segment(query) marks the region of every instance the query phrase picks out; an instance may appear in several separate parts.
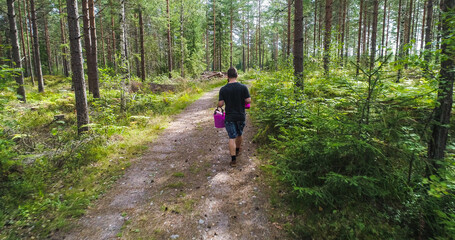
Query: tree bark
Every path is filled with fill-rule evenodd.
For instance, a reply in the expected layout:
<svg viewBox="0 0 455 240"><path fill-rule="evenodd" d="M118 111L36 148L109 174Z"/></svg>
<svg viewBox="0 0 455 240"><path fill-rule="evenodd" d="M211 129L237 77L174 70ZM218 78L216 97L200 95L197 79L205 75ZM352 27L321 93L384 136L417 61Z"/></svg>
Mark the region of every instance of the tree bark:
<svg viewBox="0 0 455 240"><path fill-rule="evenodd" d="M390 14L391 10L390 12L391 7L390 6L390 1L389 4L389 10L387 14L387 27L385 39L385 54L387 57L388 53L388 44L389 28L390 18Z"/></svg>
<svg viewBox="0 0 455 240"><path fill-rule="evenodd" d="M67 0L67 8L69 36L71 56L72 79L74 87L76 103L77 121L78 133L80 134L88 130L87 124L89 123L88 108L86 95L85 88L85 84L83 66L82 49L80 41L80 33L78 20L79 16L78 13L77 0Z"/></svg>
<svg viewBox="0 0 455 240"><path fill-rule="evenodd" d="M435 114L433 119L432 132L432 136L429 143L428 158L431 162L433 169L437 171L439 167L438 161L442 161L444 158L450 124L451 111L453 102L453 86L455 77L455 73L453 70L455 66L455 55L453 51L453 46L448 45L453 41L453 26L450 21L450 17L452 17L455 9L455 0L441 0L440 7L442 13L441 26L441 36L442 38L441 53L444 57L441 60L441 65L439 83L439 88L437 100L438 103L435 109Z"/></svg>
<svg viewBox="0 0 455 240"><path fill-rule="evenodd" d="M88 0L82 0L82 9L83 29L84 42L85 50L85 54L87 66L88 83L88 87L89 93L93 93L93 80L90 76L89 66L93 65L91 55L91 45L89 20L88 5Z"/></svg>
<svg viewBox="0 0 455 240"><path fill-rule="evenodd" d="M344 43L345 45L345 51L344 64L347 65L348 56L350 35L350 27L349 6L350 5L349 0L346 0L346 21L345 26L348 26L344 28L346 28L345 39Z"/></svg>
<svg viewBox="0 0 455 240"><path fill-rule="evenodd" d="M378 9L379 1L377 0L373 0L373 13L372 18L373 16L372 29L371 43L370 62L370 71L372 71L374 69L376 53L376 44L377 36L378 16Z"/></svg>
<svg viewBox="0 0 455 240"><path fill-rule="evenodd" d="M316 36L317 30L317 14L318 4L318 0L315 0L314 3L315 4L314 9L314 18L313 41L313 55L316 56L317 54L316 50L317 40Z"/></svg>
<svg viewBox="0 0 455 240"><path fill-rule="evenodd" d="M167 27L168 53L168 66L169 78L172 78L172 50L171 33L170 20L169 1L170 0L166 0L167 6L166 4L167 22Z"/></svg>
<svg viewBox="0 0 455 240"><path fill-rule="evenodd" d="M22 69L18 38L16 21L15 17L14 0L7 0L8 14L10 33L10 38L12 49L12 59L15 66L13 67L17 68ZM17 94L19 95L18 99L24 102L26 102L26 95L24 87L24 81L23 72L21 71L15 78L17 85Z"/></svg>
<svg viewBox="0 0 455 240"><path fill-rule="evenodd" d="M213 0L213 71L217 70L216 69L216 13L215 9L216 5L216 2L217 1Z"/></svg>
<svg viewBox="0 0 455 240"><path fill-rule="evenodd" d="M180 17L180 31L181 49L181 77L183 78L185 77L184 64L184 26L184 0L181 0Z"/></svg>
<svg viewBox="0 0 455 240"><path fill-rule="evenodd" d="M52 64L51 50L50 41L47 18L46 16L42 16L44 17L45 40L46 44L46 50L48 62L48 66L49 74L52 75L53 75Z"/></svg>
<svg viewBox="0 0 455 240"><path fill-rule="evenodd" d="M94 8L94 0L88 0L88 11L89 15L90 33L90 51L89 56L91 60L91 64L89 65L88 66L88 74L89 82L92 82L92 89L93 97L95 98L99 98L100 96L99 86L98 69L97 45L96 26Z"/></svg>
<svg viewBox="0 0 455 240"><path fill-rule="evenodd" d="M325 73L326 74L328 74L329 70L330 53L331 35L331 30L332 10L332 0L326 0L325 23L325 27L324 46L324 50L323 65Z"/></svg>
<svg viewBox="0 0 455 240"><path fill-rule="evenodd" d="M248 9L248 13L247 16L248 14L247 25L247 70L249 70L250 66L250 13ZM249 2L248 0L248 4L249 6Z"/></svg>
<svg viewBox="0 0 455 240"><path fill-rule="evenodd" d="M141 76L142 82L144 82L146 77L145 66L145 59L144 40L144 28L143 19L142 10L139 10L139 16L140 34L140 42L141 60Z"/></svg>
<svg viewBox="0 0 455 240"><path fill-rule="evenodd" d="M32 31L31 15L30 12L29 4L27 4L27 0L24 0L24 14L27 13L27 15L28 25L26 22L26 30L28 27L27 42L27 52L30 69L30 75L31 81L33 86L35 86L35 75L34 70L35 68L32 60L32 56L31 51L32 45L31 41L33 41L32 36L33 36Z"/></svg>
<svg viewBox="0 0 455 240"><path fill-rule="evenodd" d="M402 0L399 0L399 7L398 11L397 28L396 45L396 49L395 53L397 59L398 58L400 47L400 39L401 35L400 34L401 18Z"/></svg>
<svg viewBox="0 0 455 240"><path fill-rule="evenodd" d="M24 75L26 77L30 75L30 68L28 64L28 58L26 52L26 47L24 38L24 34L22 20L22 16L21 5L20 0L18 0L18 9L19 17L18 15L19 21L19 25L20 37L22 54L24 57L24 62L23 66L25 70Z"/></svg>
<svg viewBox="0 0 455 240"><path fill-rule="evenodd" d="M294 61L294 74L296 78L295 84L297 88L304 88L303 77L303 32L302 34L303 26L303 0L295 0L295 4L294 9L295 7L294 22L294 45L293 49Z"/></svg>
<svg viewBox="0 0 455 240"><path fill-rule="evenodd" d="M110 61L112 62L114 69L115 73L117 71L116 52L116 44L115 25L114 16L115 12L114 7L112 3L112 0L109 0L109 4L111 9L111 32L112 38L111 42L112 46L111 50L112 49L111 53L112 53Z"/></svg>
<svg viewBox="0 0 455 240"><path fill-rule="evenodd" d="M127 86L125 79L129 79L129 70L127 58L127 52L126 35L125 6L125 0L121 0L120 4L120 16L119 20L120 22L120 36L119 40L120 48L120 70L122 75L121 78L121 111L125 113L126 107L126 84Z"/></svg>
<svg viewBox="0 0 455 240"><path fill-rule="evenodd" d="M258 27L258 40L259 56L259 69L262 69L262 65L261 50L261 0L259 0L259 10Z"/></svg>
<svg viewBox="0 0 455 240"><path fill-rule="evenodd" d="M209 26L208 22L206 26L205 41L205 46L206 64L206 71L209 71L210 66L209 53L210 52L209 49ZM208 21L208 8L206 11L206 18ZM206 0L206 6L208 6L208 0Z"/></svg>
<svg viewBox="0 0 455 240"><path fill-rule="evenodd" d="M103 67L106 68L106 58L105 49L104 34L103 27L102 14L100 14L99 17L100 32L101 36L101 42L102 48L101 50Z"/></svg>
<svg viewBox="0 0 455 240"><path fill-rule="evenodd" d="M290 53L291 39L291 14L292 4L292 0L288 0L287 3L288 6L287 7L288 12L287 19L287 52L286 51L287 55L285 56L289 57ZM317 0L314 1L317 2Z"/></svg>
<svg viewBox="0 0 455 240"><path fill-rule="evenodd" d="M242 13L242 69L244 73L246 71L245 62L246 57L245 56L245 16L243 10Z"/></svg>
<svg viewBox="0 0 455 240"><path fill-rule="evenodd" d="M420 50L421 54L423 53L424 45L425 29L425 25L427 5L428 2L426 0L424 3L424 8L423 6L424 11L423 13L422 22L421 35Z"/></svg>
<svg viewBox="0 0 455 240"><path fill-rule="evenodd" d="M363 4L364 0L360 0L360 6L359 21L358 34L357 51L357 60L356 75L360 74L359 73L360 60L361 52L361 45L362 27L362 23L363 17L362 19L363 9Z"/></svg>
<svg viewBox="0 0 455 240"><path fill-rule="evenodd" d="M38 31L36 20L36 12L34 2L34 0L30 0L30 5L33 35L34 56L35 68L35 72L38 82L38 91L40 92L44 92L44 80L43 78L41 65L40 54L39 46Z"/></svg>
<svg viewBox="0 0 455 240"><path fill-rule="evenodd" d="M381 50L381 59L384 55L384 48L385 38L386 24L387 8L387 0L384 0L384 8L383 25L382 38L381 47L382 45Z"/></svg>
<svg viewBox="0 0 455 240"><path fill-rule="evenodd" d="M364 4L363 17L363 29L362 48L362 59L361 63L364 63L365 61L365 56L367 52L367 42L368 24L369 24L367 20L369 19L368 16L368 4ZM368 3L367 1L366 3Z"/></svg>
<svg viewBox="0 0 455 240"><path fill-rule="evenodd" d="M346 24L347 6L347 0L344 0L343 3L343 14L342 19L341 32L340 43L341 47L340 51L341 51L340 57L341 57L340 65L343 66L344 61L343 60L344 56L345 42L345 28Z"/></svg>
<svg viewBox="0 0 455 240"><path fill-rule="evenodd" d="M233 65L233 38L233 11L232 0L230 2L230 67L234 66Z"/></svg>
<svg viewBox="0 0 455 240"><path fill-rule="evenodd" d="M59 11L60 23L61 39L61 43L63 46L61 47L62 55L63 72L66 77L70 76L69 75L69 68L67 58L67 54L66 49L67 51L66 42L65 31L64 24L63 11L62 6L60 0L59 1Z"/></svg>
<svg viewBox="0 0 455 240"><path fill-rule="evenodd" d="M410 0L409 5L409 7L407 15L408 15L406 21L407 19L405 26L405 34L404 45L410 44L411 35L412 31L412 22L413 4L413 0ZM409 50L407 47L404 53L406 56L409 55ZM407 69L407 65L406 63L406 67Z"/></svg>
<svg viewBox="0 0 455 240"><path fill-rule="evenodd" d="M426 15L425 35L425 49L424 60L427 62L431 61L431 57L432 55L430 52L432 48L432 29L433 9L433 0L428 0L427 3L426 9L427 17Z"/></svg>

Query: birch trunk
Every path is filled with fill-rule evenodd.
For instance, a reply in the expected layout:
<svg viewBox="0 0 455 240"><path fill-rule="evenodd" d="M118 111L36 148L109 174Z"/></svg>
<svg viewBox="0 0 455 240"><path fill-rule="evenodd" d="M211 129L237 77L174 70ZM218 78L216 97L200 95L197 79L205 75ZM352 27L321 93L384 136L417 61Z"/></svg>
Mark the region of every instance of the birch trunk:
<svg viewBox="0 0 455 240"><path fill-rule="evenodd" d="M17 31L16 18L14 6L14 0L7 0L8 14L10 33L10 40L12 48L12 58L15 69L16 68L22 69L18 37ZM17 94L19 95L18 99L26 103L26 96L24 86L24 81L23 72L21 71L15 78L17 85Z"/></svg>

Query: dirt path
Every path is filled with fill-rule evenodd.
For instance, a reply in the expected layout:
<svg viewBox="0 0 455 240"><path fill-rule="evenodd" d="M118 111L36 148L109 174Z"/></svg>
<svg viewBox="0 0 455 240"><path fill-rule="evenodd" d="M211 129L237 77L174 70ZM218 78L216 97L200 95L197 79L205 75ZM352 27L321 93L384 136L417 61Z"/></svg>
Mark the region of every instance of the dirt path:
<svg viewBox="0 0 455 240"><path fill-rule="evenodd" d="M100 199L78 222L76 227L65 235L64 239L209 239L284 239L284 234L270 222L267 216L269 202L265 193L255 157L255 147L251 142L253 131L249 122L245 130L245 139L244 150L238 161L236 169L229 166L230 159L227 147L227 134L224 129L214 129L212 115L219 89L215 89L207 93L177 116L155 142L151 143L148 151L141 157L133 161L131 166L113 188Z"/></svg>

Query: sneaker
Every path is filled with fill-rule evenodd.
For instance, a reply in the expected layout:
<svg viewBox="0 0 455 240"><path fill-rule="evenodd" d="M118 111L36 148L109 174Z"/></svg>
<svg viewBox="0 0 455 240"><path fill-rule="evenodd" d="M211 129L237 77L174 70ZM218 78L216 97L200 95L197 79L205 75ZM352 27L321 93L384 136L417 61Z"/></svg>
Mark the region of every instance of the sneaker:
<svg viewBox="0 0 455 240"><path fill-rule="evenodd" d="M232 160L230 163L231 168L232 167L236 167L237 165L237 161L236 160Z"/></svg>

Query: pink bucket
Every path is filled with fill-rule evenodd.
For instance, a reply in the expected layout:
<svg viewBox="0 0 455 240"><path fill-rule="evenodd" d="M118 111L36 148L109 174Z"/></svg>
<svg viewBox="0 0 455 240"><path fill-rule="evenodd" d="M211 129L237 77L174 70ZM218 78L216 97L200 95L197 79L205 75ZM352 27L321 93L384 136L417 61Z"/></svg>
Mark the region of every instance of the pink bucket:
<svg viewBox="0 0 455 240"><path fill-rule="evenodd" d="M250 109L250 103L245 103L245 109Z"/></svg>
<svg viewBox="0 0 455 240"><path fill-rule="evenodd" d="M225 126L225 113L223 109L221 107L221 111L217 108L214 113L214 117L215 127L218 128L224 128Z"/></svg>

